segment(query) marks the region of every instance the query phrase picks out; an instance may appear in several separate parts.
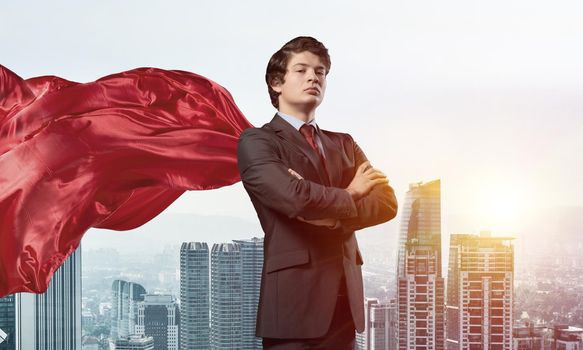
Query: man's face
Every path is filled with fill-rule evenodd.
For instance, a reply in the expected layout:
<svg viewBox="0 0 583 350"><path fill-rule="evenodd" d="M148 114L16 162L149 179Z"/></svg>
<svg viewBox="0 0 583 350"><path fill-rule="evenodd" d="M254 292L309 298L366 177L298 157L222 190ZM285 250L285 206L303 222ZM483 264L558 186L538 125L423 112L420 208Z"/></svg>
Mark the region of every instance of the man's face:
<svg viewBox="0 0 583 350"><path fill-rule="evenodd" d="M322 101L324 97L326 86L326 68L318 56L308 51L298 53L293 53L288 61L287 68L283 83L279 82L271 86L275 91L280 93L279 97L279 110L285 109L300 110L304 111L316 108Z"/></svg>

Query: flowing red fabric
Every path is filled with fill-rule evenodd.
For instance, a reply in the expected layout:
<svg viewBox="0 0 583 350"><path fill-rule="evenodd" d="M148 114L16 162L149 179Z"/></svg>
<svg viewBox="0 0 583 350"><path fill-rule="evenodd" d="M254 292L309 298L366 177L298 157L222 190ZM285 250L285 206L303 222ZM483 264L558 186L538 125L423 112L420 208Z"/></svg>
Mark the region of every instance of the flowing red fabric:
<svg viewBox="0 0 583 350"><path fill-rule="evenodd" d="M227 90L202 76L187 72L142 68L111 75L90 83L80 84L52 76L40 77L24 80L0 64L0 296L18 292L44 293L54 272L78 246L84 233L91 227L119 230L128 230L142 225L160 213L186 190L213 189L232 184L240 180L237 168L236 145L241 131L252 126L243 116Z"/></svg>

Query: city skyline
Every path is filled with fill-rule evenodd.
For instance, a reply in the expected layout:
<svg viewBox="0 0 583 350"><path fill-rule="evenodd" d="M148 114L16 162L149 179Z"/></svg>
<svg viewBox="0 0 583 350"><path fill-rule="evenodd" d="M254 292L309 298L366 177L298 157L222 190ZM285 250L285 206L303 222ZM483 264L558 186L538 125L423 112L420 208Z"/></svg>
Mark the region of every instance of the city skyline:
<svg viewBox="0 0 583 350"><path fill-rule="evenodd" d="M512 265L515 256L511 250L504 263L500 264L500 259L505 253L496 247L510 247L501 243L512 239L507 237L494 237L485 231L478 234L452 234L450 254L447 261L450 272L448 281L448 312L455 310L465 310L471 318L477 317L475 303L482 298L491 302L488 306L484 305L477 309L486 308L491 318L481 318L484 323L479 327L487 327L492 322L492 332L475 331L477 324L472 321L468 324L468 330L475 329L465 336L476 341L476 336L489 334L494 339L502 339L503 349L512 349L511 344L531 344L545 342L549 344L580 344L583 329L571 325L556 331L556 339L550 337L551 325L555 327L563 327L560 322L548 323L548 327L535 323L537 331L540 336L529 336L529 324L528 316L517 317L516 311L503 305L510 305L514 303L514 269ZM415 247L430 247L435 240L435 234L439 235L438 221L432 221L431 217L438 217L439 210L438 206L440 195L439 181L431 181L426 183L418 182L411 184L410 193L402 202L408 204L412 210L404 210L402 215L409 217L408 224L401 228L402 234L407 236L407 241L413 240L415 244L407 243L404 246ZM396 332L398 322L397 313L397 303L387 299L392 298L392 293L385 293L381 299L368 298L367 320L371 322L372 328L367 326L364 333L357 336L361 348L367 349L363 344L378 344L368 349L385 349L387 344L391 344L389 339L392 332ZM258 238L236 240L232 243L212 246L215 251L236 252L236 257L228 257L223 261L227 263L235 261L242 270L245 265L249 271L253 271L255 264L258 260L256 255L263 251L257 249ZM201 243L192 243L178 245L175 250L164 249L165 254L172 254L176 256L175 262L167 261L163 254L155 260L179 266L178 260L182 260L183 253L193 248L204 250L205 245L208 254L208 245ZM130 284L139 289L133 294L144 295L147 290L135 282L115 281L112 289L123 291L127 300L131 291ZM455 285L461 287L465 285L471 286L469 290L464 291L460 290L459 296L467 295L469 302L469 309L464 309L463 299L457 299L458 306L454 305L455 299L449 299L452 295L451 289L456 289ZM148 348L148 338L131 339L129 335L120 340L120 344L127 342L143 343L144 348ZM239 319L241 334L246 324L250 329L254 326L248 321L253 319L252 314L244 322L244 312L242 308ZM239 278L233 281L252 283L257 278L251 275L247 277L240 271ZM418 257L427 257L425 253L419 254L414 250L414 254L409 256L409 261L414 256L413 263L417 264ZM506 266L510 266L510 270L503 270L509 272L511 277L496 277ZM504 327L503 333L505 338L498 338L496 327ZM510 322L513 312L515 320L526 323L526 327L521 325ZM137 301L133 309L139 310L143 308L143 301ZM247 263L242 257L242 253L245 249L249 252ZM482 277L478 280L472 280L472 274L480 273ZM397 258L389 267L395 269L399 266ZM434 232L433 239L431 233L425 237L420 236L420 232ZM125 306L118 307L131 313L129 303ZM453 337L451 330L448 336L448 344L452 343ZM203 260L210 262L210 255L204 255ZM157 293L151 298L161 298L165 296ZM509 335L510 333L518 335L511 341ZM421 295L416 288L414 298ZM242 292L245 288L242 283L238 290ZM424 272L432 272L426 269L431 265L425 265ZM227 268L229 274L237 271ZM420 266L415 265L415 270L419 272ZM177 344L178 338L175 332L174 339ZM159 275L160 282L166 278ZM459 280L469 276L468 281ZM433 254L436 263L438 254ZM483 293L492 293L488 298ZM459 349L456 347L448 347L446 349ZM414 322L419 326L419 318ZM452 313L448 319L455 318ZM144 334L143 329L137 332ZM583 325L575 321L575 325ZM160 266L162 272L165 266ZM173 314L178 316L178 310ZM242 304L244 297L239 300ZM485 281L482 276L488 277ZM247 244L247 249L242 248ZM201 267L200 263L194 264ZM501 318L499 323L496 318ZM454 264L457 260L459 265Z"/></svg>

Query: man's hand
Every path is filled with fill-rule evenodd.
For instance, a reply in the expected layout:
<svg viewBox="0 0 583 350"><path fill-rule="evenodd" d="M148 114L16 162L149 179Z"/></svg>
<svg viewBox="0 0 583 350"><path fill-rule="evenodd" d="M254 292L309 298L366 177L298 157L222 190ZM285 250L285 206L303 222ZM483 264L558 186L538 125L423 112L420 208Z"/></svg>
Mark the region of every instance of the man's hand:
<svg viewBox="0 0 583 350"><path fill-rule="evenodd" d="M303 177L297 173L297 172L290 168L289 167L288 171L291 175L299 179L299 180L303 180Z"/></svg>
<svg viewBox="0 0 583 350"><path fill-rule="evenodd" d="M374 186L381 184L388 184L388 180L385 174L371 166L369 160L361 164L358 168L354 177L349 185L346 189L351 195L354 200L357 200L367 195L371 191Z"/></svg>

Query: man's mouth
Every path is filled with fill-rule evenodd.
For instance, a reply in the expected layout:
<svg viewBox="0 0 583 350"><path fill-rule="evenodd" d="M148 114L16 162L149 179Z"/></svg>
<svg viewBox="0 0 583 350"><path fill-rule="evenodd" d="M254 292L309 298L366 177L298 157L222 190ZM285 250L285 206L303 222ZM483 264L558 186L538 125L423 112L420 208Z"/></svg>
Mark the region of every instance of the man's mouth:
<svg viewBox="0 0 583 350"><path fill-rule="evenodd" d="M306 92L310 94L317 95L321 94L320 93L319 89L312 87L310 88L308 88L304 90Z"/></svg>

